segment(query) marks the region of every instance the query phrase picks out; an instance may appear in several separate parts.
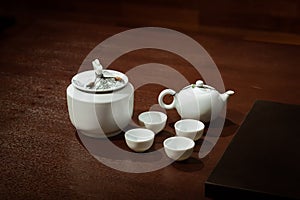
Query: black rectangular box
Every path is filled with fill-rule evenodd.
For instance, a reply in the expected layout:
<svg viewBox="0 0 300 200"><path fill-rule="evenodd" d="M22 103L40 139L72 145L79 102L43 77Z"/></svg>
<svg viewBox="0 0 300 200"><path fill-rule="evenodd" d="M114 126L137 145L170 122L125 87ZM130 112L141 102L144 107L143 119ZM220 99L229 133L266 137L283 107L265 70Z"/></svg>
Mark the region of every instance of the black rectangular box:
<svg viewBox="0 0 300 200"><path fill-rule="evenodd" d="M205 184L205 193L207 197L211 197L215 199L300 199L300 110L300 106L264 101L256 101L254 105L248 114L219 162L208 179Z"/></svg>

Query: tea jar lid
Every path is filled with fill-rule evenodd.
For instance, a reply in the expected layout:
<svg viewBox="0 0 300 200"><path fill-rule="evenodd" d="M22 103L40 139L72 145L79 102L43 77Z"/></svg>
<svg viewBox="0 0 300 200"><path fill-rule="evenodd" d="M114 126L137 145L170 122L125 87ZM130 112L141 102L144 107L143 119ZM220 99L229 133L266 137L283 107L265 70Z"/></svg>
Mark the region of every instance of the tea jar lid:
<svg viewBox="0 0 300 200"><path fill-rule="evenodd" d="M90 70L79 73L74 76L71 81L73 86L78 89L85 92L94 93L101 93L110 92L121 89L122 88L126 86L128 82L128 78L124 73L117 71L104 69L106 70L101 70L101 73L97 73L97 70Z"/></svg>
<svg viewBox="0 0 300 200"><path fill-rule="evenodd" d="M125 87L128 82L128 77L124 74L120 72L113 70L104 70L102 65L98 59L94 59L92 62L93 70L82 72L76 75L72 78L72 85L76 88L80 90L85 92L96 93L111 92L122 88Z"/></svg>

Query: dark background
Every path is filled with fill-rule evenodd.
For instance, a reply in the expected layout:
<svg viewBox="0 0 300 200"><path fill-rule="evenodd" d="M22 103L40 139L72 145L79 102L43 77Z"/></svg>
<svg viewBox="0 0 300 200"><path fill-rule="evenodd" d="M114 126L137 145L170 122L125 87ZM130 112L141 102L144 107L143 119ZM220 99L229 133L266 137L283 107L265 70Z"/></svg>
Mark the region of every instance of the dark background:
<svg viewBox="0 0 300 200"><path fill-rule="evenodd" d="M300 0L212 0L208 1L204 0L146 0L142 1L136 0L89 0L85 1L81 0L67 1L50 0L42 1L31 0L27 1L13 0L0 2L1 29L11 24L24 25L32 23L39 19L48 19L62 21L82 22L96 24L104 24L128 27L153 26L158 26L176 29L181 31L196 32L203 32L212 34L227 35L254 40L263 40L271 42L292 43L299 43L300 23Z"/></svg>

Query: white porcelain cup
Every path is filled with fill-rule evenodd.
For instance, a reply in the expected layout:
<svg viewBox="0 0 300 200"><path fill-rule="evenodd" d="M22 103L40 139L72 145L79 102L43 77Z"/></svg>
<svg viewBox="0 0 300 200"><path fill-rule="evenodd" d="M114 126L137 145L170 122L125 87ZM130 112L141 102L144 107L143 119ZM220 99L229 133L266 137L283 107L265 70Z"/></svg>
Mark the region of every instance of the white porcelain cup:
<svg viewBox="0 0 300 200"><path fill-rule="evenodd" d="M125 141L129 148L137 152L143 152L149 149L152 145L154 140L154 136L155 136L154 132L148 129L142 128L136 128L134 129L128 130L125 134Z"/></svg>
<svg viewBox="0 0 300 200"><path fill-rule="evenodd" d="M165 152L169 158L173 159L174 160L180 161L188 159L191 155L193 151L194 145L195 147L195 143L192 139L185 137L179 136L175 136L173 137L167 138L163 143Z"/></svg>
<svg viewBox="0 0 300 200"><path fill-rule="evenodd" d="M203 134L205 126L201 121L192 119L182 119L184 120L177 121L174 126L175 126L175 129L176 135L186 137L194 140L195 141L199 139L200 139Z"/></svg>
<svg viewBox="0 0 300 200"><path fill-rule="evenodd" d="M157 133L163 130L166 124L167 119L167 115L164 113L157 111L149 111L141 113L138 117L139 121L140 124L146 128L151 130L156 133Z"/></svg>

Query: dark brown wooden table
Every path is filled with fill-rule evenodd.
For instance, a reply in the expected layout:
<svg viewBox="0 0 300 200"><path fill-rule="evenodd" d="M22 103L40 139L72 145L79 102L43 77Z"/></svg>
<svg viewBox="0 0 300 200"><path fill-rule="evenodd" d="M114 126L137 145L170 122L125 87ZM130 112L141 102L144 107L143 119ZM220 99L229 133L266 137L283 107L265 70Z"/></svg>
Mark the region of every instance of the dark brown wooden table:
<svg viewBox="0 0 300 200"><path fill-rule="evenodd" d="M66 102L66 89L73 75L77 73L78 68L85 57L96 45L108 37L127 29L114 26L64 20L38 19L24 26L19 26L1 33L0 42L0 154L1 161L0 170L0 199L172 199L199 199L204 198L204 183L222 155L242 121L256 99L261 99L294 104L300 104L299 68L300 58L300 46L256 42L228 37L214 36L203 34L188 34L206 48L218 66L224 81L225 87L234 89L236 93L228 102L226 122L220 139L210 154L201 160L197 157L201 142L197 143L195 151L190 159L184 162L178 162L154 172L139 174L124 173L110 168L97 161L81 144L69 119ZM158 50L147 49L135 51L121 57L112 64L110 68L125 72L137 65L152 62L166 64L183 73L191 83L199 79L199 74L195 73L186 61L170 53ZM157 96L164 87L150 84L142 87L135 91L135 103L133 119L136 121L138 113L149 109L151 105L157 103ZM158 139L174 134L173 124L180 118L175 110L169 110L168 115L168 123L165 130ZM116 137L116 143L125 149L127 148L121 136ZM155 147L161 145L160 141L156 142Z"/></svg>

